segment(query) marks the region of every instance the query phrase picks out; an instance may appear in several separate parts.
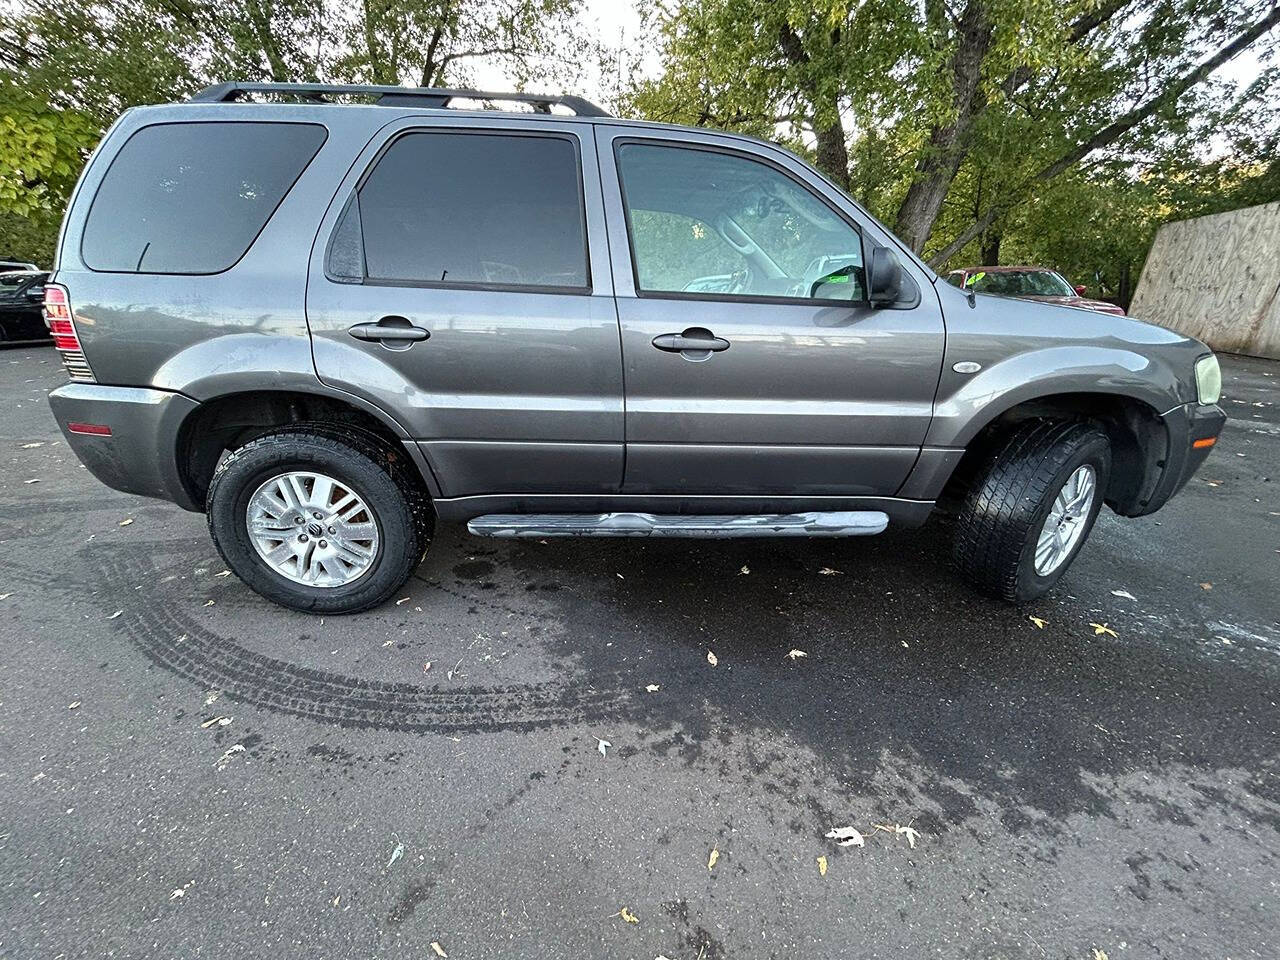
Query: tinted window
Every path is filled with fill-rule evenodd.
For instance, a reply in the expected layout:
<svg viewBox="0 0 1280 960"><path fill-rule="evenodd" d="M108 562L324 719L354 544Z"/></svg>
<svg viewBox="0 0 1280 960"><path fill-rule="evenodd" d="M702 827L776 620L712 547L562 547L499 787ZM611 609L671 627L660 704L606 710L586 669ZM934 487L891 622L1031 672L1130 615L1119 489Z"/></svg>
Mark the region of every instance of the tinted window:
<svg viewBox="0 0 1280 960"><path fill-rule="evenodd" d="M561 137L438 133L412 133L395 140L360 188L358 198L367 276L375 279L429 283L585 288L588 282L583 203L576 146L569 140Z"/></svg>
<svg viewBox="0 0 1280 960"><path fill-rule="evenodd" d="M865 300L860 234L805 187L770 165L741 156L714 151L630 143L619 146L618 157L638 286L642 291L856 300Z"/></svg>
<svg viewBox="0 0 1280 960"><path fill-rule="evenodd" d="M145 127L133 134L112 161L89 211L82 241L82 258L91 269L106 271L194 274L215 273L229 268L242 257L327 136L323 127L311 124L208 122L161 124Z"/></svg>

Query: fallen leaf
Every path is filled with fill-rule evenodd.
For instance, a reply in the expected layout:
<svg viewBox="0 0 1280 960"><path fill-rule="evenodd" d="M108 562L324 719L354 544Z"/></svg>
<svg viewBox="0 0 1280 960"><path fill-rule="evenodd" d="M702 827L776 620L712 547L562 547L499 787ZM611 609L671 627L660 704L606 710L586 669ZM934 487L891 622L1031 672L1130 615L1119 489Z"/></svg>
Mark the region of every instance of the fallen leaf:
<svg viewBox="0 0 1280 960"><path fill-rule="evenodd" d="M22 445L22 449L32 449L37 448L43 446L43 442L30 442Z"/></svg>
<svg viewBox="0 0 1280 960"><path fill-rule="evenodd" d="M709 872L713 869L719 858L719 852L718 848L713 848L709 856L707 864L707 868Z"/></svg>
<svg viewBox="0 0 1280 960"><path fill-rule="evenodd" d="M817 859L817 863L820 875L825 877L828 867L827 857L823 856L819 856Z"/></svg>
<svg viewBox="0 0 1280 960"><path fill-rule="evenodd" d="M386 869L388 869L404 855L405 850L402 843L397 842L389 859L386 865Z"/></svg>
<svg viewBox="0 0 1280 960"><path fill-rule="evenodd" d="M69 704L68 707L69 710L75 710L81 706L81 701L74 701Z"/></svg>
<svg viewBox="0 0 1280 960"><path fill-rule="evenodd" d="M432 661L428 661L424 663L423 672L424 674L429 672L432 666Z"/></svg>
<svg viewBox="0 0 1280 960"><path fill-rule="evenodd" d="M1213 584L1208 582L1204 582L1199 584L1202 590L1208 591L1213 589Z"/></svg>
<svg viewBox="0 0 1280 960"><path fill-rule="evenodd" d="M41 482L41 478L32 478L23 482L28 485L37 483Z"/></svg>
<svg viewBox="0 0 1280 960"><path fill-rule="evenodd" d="M172 891L169 898L172 901L184 897L186 892L186 888L177 888Z"/></svg>
<svg viewBox="0 0 1280 960"><path fill-rule="evenodd" d="M406 596L396 601L394 605L401 605L409 601L412 597Z"/></svg>
<svg viewBox="0 0 1280 960"><path fill-rule="evenodd" d="M828 576L833 575L842 575L843 571L828 567L823 567L818 572L819 574Z"/></svg>
<svg viewBox="0 0 1280 960"><path fill-rule="evenodd" d="M910 848L914 849L917 840L920 836L919 832L909 825L904 826L897 824L888 825L876 824L875 829L900 835L905 835L908 841Z"/></svg>
<svg viewBox="0 0 1280 960"><path fill-rule="evenodd" d="M1109 635L1116 638L1118 635L1115 630L1111 629L1108 625L1104 624L1092 623L1092 621L1089 625L1094 628L1094 635Z"/></svg>
<svg viewBox="0 0 1280 960"><path fill-rule="evenodd" d="M213 606L215 603L215 599L210 599L202 606L207 607Z"/></svg>
<svg viewBox="0 0 1280 960"><path fill-rule="evenodd" d="M385 648L393 645L395 641L391 639L386 641L381 645Z"/></svg>
<svg viewBox="0 0 1280 960"><path fill-rule="evenodd" d="M233 756L246 750L245 746L241 742L229 747L219 759L217 763L217 769L221 770L225 768Z"/></svg>
<svg viewBox="0 0 1280 960"><path fill-rule="evenodd" d="M231 571L225 570L215 574L215 578L223 578L231 576Z"/></svg>
<svg viewBox="0 0 1280 960"><path fill-rule="evenodd" d="M1106 952L1097 948L1092 948L1092 960L1109 960L1108 956Z"/></svg>
<svg viewBox="0 0 1280 960"><path fill-rule="evenodd" d="M791 649L786 655L790 659L795 660L809 656L805 651L798 649Z"/></svg>
<svg viewBox="0 0 1280 960"><path fill-rule="evenodd" d="M748 566L745 565L741 567L740 572L741 575L749 575L750 571Z"/></svg>
<svg viewBox="0 0 1280 960"><path fill-rule="evenodd" d="M116 612L110 615L105 619L109 621L113 620L121 616L124 610L117 610Z"/></svg>
<svg viewBox="0 0 1280 960"><path fill-rule="evenodd" d="M660 688L658 684L653 683L646 685L645 690L650 693L657 692Z"/></svg>
<svg viewBox="0 0 1280 960"><path fill-rule="evenodd" d="M621 917L626 923L633 924L638 924L639 921L637 916L630 912L626 906L622 906L617 915Z"/></svg>
<svg viewBox="0 0 1280 960"><path fill-rule="evenodd" d="M712 651L708 650L707 655L707 659L708 663L712 666L716 666L718 663L718 659Z"/></svg>
<svg viewBox="0 0 1280 960"><path fill-rule="evenodd" d="M122 527L130 525L134 522L133 518L127 518L119 522L118 526Z"/></svg>
<svg viewBox="0 0 1280 960"><path fill-rule="evenodd" d="M1030 615L1028 618L1038 629L1044 629L1047 623L1044 619Z"/></svg>
<svg viewBox="0 0 1280 960"><path fill-rule="evenodd" d="M598 745L597 747L598 751L602 756L607 757L607 749L612 747L612 743L604 739L596 737Z"/></svg>
<svg viewBox="0 0 1280 960"><path fill-rule="evenodd" d="M840 846L864 846L865 842L864 838L861 832L852 827L835 828L825 834L826 837L832 839Z"/></svg>
<svg viewBox="0 0 1280 960"><path fill-rule="evenodd" d="M336 895L331 904L335 907L338 907L341 899L341 895Z"/></svg>
<svg viewBox="0 0 1280 960"><path fill-rule="evenodd" d="M215 702L220 696L220 691L211 691L206 697L203 702L205 706L208 706Z"/></svg>
<svg viewBox="0 0 1280 960"><path fill-rule="evenodd" d="M443 958L447 958L447 954L438 941L433 941L429 944L436 955Z"/></svg>
<svg viewBox="0 0 1280 960"><path fill-rule="evenodd" d="M231 723L233 718L226 716L218 716L201 723L201 729L206 729L213 726L225 726Z"/></svg>
<svg viewBox="0 0 1280 960"><path fill-rule="evenodd" d="M7 593L0 594L0 601L7 599L13 595L12 591Z"/></svg>
<svg viewBox="0 0 1280 960"><path fill-rule="evenodd" d="M1110 591L1111 595L1117 597L1136 601L1137 598L1127 591L1120 589Z"/></svg>

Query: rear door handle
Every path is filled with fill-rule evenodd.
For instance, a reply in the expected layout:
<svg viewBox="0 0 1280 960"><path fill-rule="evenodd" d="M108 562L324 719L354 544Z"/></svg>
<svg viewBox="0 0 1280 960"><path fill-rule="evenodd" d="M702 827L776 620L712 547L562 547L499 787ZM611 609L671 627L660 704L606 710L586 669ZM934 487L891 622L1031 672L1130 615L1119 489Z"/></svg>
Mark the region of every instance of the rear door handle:
<svg viewBox="0 0 1280 960"><path fill-rule="evenodd" d="M412 325L406 318L397 316L385 316L376 323L363 323L352 326L348 332L354 338L364 341L380 342L387 341L407 344L428 339L430 335L430 330Z"/></svg>
<svg viewBox="0 0 1280 960"><path fill-rule="evenodd" d="M690 328L679 334L673 333L660 335L654 338L652 343L656 348L669 352L693 351L698 352L720 352L728 349L730 345L729 341L715 336L708 330L701 328Z"/></svg>

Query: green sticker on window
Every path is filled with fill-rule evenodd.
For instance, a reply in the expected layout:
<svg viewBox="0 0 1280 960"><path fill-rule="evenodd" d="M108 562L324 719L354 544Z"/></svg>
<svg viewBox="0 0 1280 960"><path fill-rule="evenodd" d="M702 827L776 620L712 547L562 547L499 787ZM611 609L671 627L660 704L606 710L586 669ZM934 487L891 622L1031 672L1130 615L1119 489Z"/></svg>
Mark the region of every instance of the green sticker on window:
<svg viewBox="0 0 1280 960"><path fill-rule="evenodd" d="M975 285L980 280L985 277L985 271L980 271L966 278L964 285L967 287Z"/></svg>
<svg viewBox="0 0 1280 960"><path fill-rule="evenodd" d="M834 284L851 282L848 274L836 273L823 278L820 282Z"/></svg>

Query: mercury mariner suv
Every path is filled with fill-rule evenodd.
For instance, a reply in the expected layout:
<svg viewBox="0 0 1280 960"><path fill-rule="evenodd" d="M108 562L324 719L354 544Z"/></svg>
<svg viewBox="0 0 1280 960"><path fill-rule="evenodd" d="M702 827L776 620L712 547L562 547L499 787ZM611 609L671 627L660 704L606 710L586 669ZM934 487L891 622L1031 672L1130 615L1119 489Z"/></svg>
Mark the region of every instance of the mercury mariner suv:
<svg viewBox="0 0 1280 960"><path fill-rule="evenodd" d="M1017 603L1049 591L1079 552L1103 504L1131 518L1159 510L1200 466L1223 425L1218 361L1203 343L1136 320L977 293L949 285L844 192L795 155L771 143L719 131L619 120L579 97L367 86L227 83L208 88L184 103L129 109L108 132L83 173L66 215L44 310L71 381L50 393L51 407L74 452L105 485L202 511L226 564L255 591L285 606L320 613L359 612L391 598L423 557L436 522L466 522L472 534L494 536L805 537L863 535L922 524L941 503L953 517L955 563L981 591Z"/></svg>

